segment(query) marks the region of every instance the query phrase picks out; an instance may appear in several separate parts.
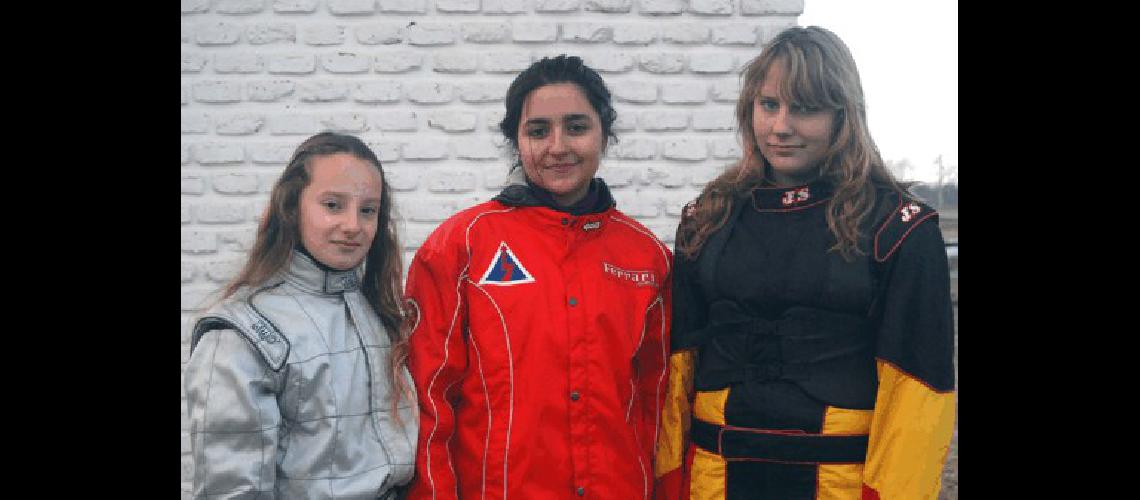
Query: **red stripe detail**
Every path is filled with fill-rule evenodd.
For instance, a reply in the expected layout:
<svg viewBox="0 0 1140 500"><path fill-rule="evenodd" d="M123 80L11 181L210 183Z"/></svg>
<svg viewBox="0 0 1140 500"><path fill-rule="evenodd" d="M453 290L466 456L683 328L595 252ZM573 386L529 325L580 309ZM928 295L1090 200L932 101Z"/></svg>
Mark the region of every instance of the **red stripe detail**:
<svg viewBox="0 0 1140 500"><path fill-rule="evenodd" d="M863 483L862 490L861 500L880 500L880 496L878 492L874 489Z"/></svg>
<svg viewBox="0 0 1140 500"><path fill-rule="evenodd" d="M910 228L903 233L889 251L880 258L879 255L879 239L882 233L888 226L892 225L894 221L893 217L898 214L906 200L904 197L899 205L895 208L888 222L882 226L876 234L874 242L874 253L876 261L883 262L893 254L909 234L924 221L933 216L937 215L936 211L931 209L929 213L911 224Z"/></svg>
<svg viewBox="0 0 1140 500"><path fill-rule="evenodd" d="M893 223L894 217L899 211L905 202L906 201L905 197L900 197L900 202L890 213L887 222L882 225L875 233L873 253L876 259L878 259L878 246L879 240L884 230ZM885 256L884 258L881 260L885 260Z"/></svg>
<svg viewBox="0 0 1140 500"><path fill-rule="evenodd" d="M772 434L790 436L815 436L832 437L855 436L863 436L868 433L833 433L829 434L808 432L796 429L762 429L756 428L738 427L730 425L725 425L721 427L725 431L731 431L746 432L762 434Z"/></svg>
<svg viewBox="0 0 1140 500"><path fill-rule="evenodd" d="M831 461L827 462L809 461L787 461L772 459L748 458L729 458L721 456L723 459L729 462L758 462L783 464L802 465L860 465L866 463L862 461L854 462L835 462Z"/></svg>
<svg viewBox="0 0 1140 500"><path fill-rule="evenodd" d="M896 364L890 361L880 357L876 357L876 360L888 365L904 375L918 382L929 389L931 391L937 394L951 394L957 391L953 388L943 391L936 389L922 379L903 369Z"/></svg>
<svg viewBox="0 0 1140 500"><path fill-rule="evenodd" d="M815 467L816 477L814 499L818 500L820 492L820 475L821 469L820 465ZM821 434L822 434L827 422L827 414L829 406L827 405L823 405L819 429Z"/></svg>
<svg viewBox="0 0 1140 500"><path fill-rule="evenodd" d="M754 197L752 203L754 209L759 212L788 212L801 210L817 206L830 200L830 198L824 198L812 203L796 207L767 209L758 207Z"/></svg>

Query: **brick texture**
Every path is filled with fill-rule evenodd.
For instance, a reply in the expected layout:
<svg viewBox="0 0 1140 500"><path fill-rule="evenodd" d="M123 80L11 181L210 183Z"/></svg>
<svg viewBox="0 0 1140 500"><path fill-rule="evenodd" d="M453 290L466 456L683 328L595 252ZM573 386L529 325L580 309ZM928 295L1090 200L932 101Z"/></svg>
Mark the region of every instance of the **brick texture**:
<svg viewBox="0 0 1140 500"><path fill-rule="evenodd" d="M328 129L357 134L375 149L385 168L398 212L406 262L439 222L461 209L496 195L513 158L498 130L506 90L515 75L537 59L562 53L581 56L601 73L613 95L619 141L611 143L598 172L612 188L619 206L671 245L683 204L697 196L702 186L741 155L733 111L739 92L739 72L767 40L803 12L805 0L181 0L181 319L188 324L205 298L231 277L246 256L273 184L298 143L311 134ZM184 414L181 489L186 498L194 475ZM185 325L182 332L183 364L190 353ZM957 490L956 469L943 481Z"/></svg>

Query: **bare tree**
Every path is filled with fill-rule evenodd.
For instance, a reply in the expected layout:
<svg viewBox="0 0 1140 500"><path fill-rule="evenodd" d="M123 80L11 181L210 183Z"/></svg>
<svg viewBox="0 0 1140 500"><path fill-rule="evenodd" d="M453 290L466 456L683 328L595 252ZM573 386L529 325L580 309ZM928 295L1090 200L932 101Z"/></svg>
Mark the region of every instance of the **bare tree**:
<svg viewBox="0 0 1140 500"><path fill-rule="evenodd" d="M952 184L957 186L958 178L958 169L957 165L945 166L943 160L943 155L939 154L935 161L938 168L937 187L937 198L938 206L942 207L944 203L944 196L945 186Z"/></svg>

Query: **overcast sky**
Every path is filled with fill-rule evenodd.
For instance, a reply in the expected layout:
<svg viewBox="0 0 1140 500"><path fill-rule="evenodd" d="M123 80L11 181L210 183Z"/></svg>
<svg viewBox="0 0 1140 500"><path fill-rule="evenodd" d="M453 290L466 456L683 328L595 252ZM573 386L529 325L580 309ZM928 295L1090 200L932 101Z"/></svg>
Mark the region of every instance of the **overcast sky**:
<svg viewBox="0 0 1140 500"><path fill-rule="evenodd" d="M941 153L946 167L958 166L958 22L957 1L903 0L805 0L805 11L797 20L801 26L817 25L835 32L849 47L859 69L867 102L870 131L886 161L908 158L915 168L908 178L931 182L937 178L936 157Z"/></svg>

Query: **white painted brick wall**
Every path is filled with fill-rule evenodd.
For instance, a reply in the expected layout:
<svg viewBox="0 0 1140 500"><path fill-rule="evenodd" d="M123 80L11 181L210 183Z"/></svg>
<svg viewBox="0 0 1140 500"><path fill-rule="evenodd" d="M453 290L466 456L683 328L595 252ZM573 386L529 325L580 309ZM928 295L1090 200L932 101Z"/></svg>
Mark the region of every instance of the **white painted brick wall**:
<svg viewBox="0 0 1140 500"><path fill-rule="evenodd" d="M536 59L561 53L578 55L602 73L616 99L618 143L612 143L600 170L622 208L671 245L682 206L741 152L734 133L733 107L739 92L739 69L781 28L794 24L805 3L797 0L181 0L181 347L183 368L189 352L189 330L195 311L241 266L273 183L298 142L326 128L359 135L376 150L386 168L399 215L406 262L438 223L459 210L493 197L503 185L509 160L498 130L505 91L514 76ZM182 489L187 491L192 474L184 394L182 398Z"/></svg>

